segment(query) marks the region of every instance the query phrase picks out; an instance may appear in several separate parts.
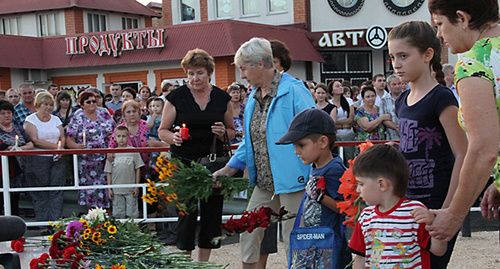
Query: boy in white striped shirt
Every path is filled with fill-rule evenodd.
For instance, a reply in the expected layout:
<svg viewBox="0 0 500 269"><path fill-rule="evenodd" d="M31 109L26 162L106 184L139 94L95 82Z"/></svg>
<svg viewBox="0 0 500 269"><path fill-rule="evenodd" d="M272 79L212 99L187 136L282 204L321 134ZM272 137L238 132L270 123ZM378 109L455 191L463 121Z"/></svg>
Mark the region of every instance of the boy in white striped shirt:
<svg viewBox="0 0 500 269"><path fill-rule="evenodd" d="M358 182L357 190L368 206L362 212L359 218L349 245L351 252L355 254L353 268L430 268L430 252L437 256L442 256L446 251L447 246L446 242L431 238L424 225L433 223L434 216L421 202L408 199L404 197L408 183L409 173L408 165L403 155L390 145L374 145L358 156L353 166L353 172Z"/></svg>

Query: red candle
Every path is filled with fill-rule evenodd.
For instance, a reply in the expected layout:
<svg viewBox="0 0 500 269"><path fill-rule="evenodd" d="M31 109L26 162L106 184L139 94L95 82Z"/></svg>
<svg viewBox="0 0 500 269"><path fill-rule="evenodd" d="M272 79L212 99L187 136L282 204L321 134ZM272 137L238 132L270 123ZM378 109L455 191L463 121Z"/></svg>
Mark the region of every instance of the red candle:
<svg viewBox="0 0 500 269"><path fill-rule="evenodd" d="M180 129L181 138L184 140L188 140L189 136L189 130L190 129L186 128L186 124L182 124L182 127Z"/></svg>

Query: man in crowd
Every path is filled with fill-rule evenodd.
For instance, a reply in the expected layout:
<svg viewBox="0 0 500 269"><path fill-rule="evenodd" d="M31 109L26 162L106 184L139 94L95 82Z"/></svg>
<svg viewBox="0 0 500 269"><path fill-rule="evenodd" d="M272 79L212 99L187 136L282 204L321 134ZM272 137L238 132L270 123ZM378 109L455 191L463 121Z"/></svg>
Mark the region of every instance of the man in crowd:
<svg viewBox="0 0 500 269"><path fill-rule="evenodd" d="M14 105L14 106L18 104L20 100L20 96L18 90L13 88L11 88L6 91L6 97L9 102Z"/></svg>
<svg viewBox="0 0 500 269"><path fill-rule="evenodd" d="M55 99L58 92L58 88L57 85L53 84L51 84L47 87L47 91L52 94L52 95L54 98Z"/></svg>
<svg viewBox="0 0 500 269"><path fill-rule="evenodd" d="M395 113L395 102L396 98L400 95L403 89L402 87L402 83L400 79L396 74L391 74L387 79L387 85L390 91L390 94L387 94L382 97L381 102L380 110L380 114L391 114L391 121L385 121L384 124L387 128L386 129L386 140L400 140L399 134L398 125L399 124L398 119Z"/></svg>
<svg viewBox="0 0 500 269"><path fill-rule="evenodd" d="M445 80L446 84L445 86L449 88L453 93L457 100L458 101L460 101L457 91L454 84L455 68L452 64L444 64L443 67L443 72L445 76Z"/></svg>
<svg viewBox="0 0 500 269"><path fill-rule="evenodd" d="M106 102L106 106L115 112L121 108L123 104L123 102L121 98L122 90L120 85L115 83L110 86L110 92L112 96L112 100L108 102Z"/></svg>
<svg viewBox="0 0 500 269"><path fill-rule="evenodd" d="M34 105L34 101L35 93L33 85L26 83L22 83L19 87L19 91L22 98L22 101L16 105L15 104L14 111L13 120L14 124L19 126L23 126L27 116L36 111L36 109Z"/></svg>
<svg viewBox="0 0 500 269"><path fill-rule="evenodd" d="M377 93L376 98L375 104L376 106L380 106L381 104L381 99L384 97L389 95L387 91L385 90L386 86L386 79L384 75L382 74L376 74L373 79L373 86Z"/></svg>

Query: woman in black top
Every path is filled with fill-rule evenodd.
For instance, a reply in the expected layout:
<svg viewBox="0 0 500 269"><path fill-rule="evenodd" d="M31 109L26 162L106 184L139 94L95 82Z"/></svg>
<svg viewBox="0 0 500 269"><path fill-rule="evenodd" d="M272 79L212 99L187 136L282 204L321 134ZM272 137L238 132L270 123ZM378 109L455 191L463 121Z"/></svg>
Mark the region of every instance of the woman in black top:
<svg viewBox="0 0 500 269"><path fill-rule="evenodd" d="M326 85L322 83L318 83L320 84L317 84L314 90L317 108L322 110L328 113L336 123L337 120L337 107L329 102L329 97L328 90Z"/></svg>
<svg viewBox="0 0 500 269"><path fill-rule="evenodd" d="M52 114L58 117L61 121L64 129L66 129L67 124L69 123L74 114L77 109L76 108L72 106L72 102L71 95L66 91L60 91L56 96L56 110L52 112Z"/></svg>
<svg viewBox="0 0 500 269"><path fill-rule="evenodd" d="M210 84L210 77L214 69L214 62L212 57L206 52L200 49L195 49L188 52L182 61L181 64L188 77L188 83L172 91L166 98L161 124L159 130L159 137L164 141L170 144L172 156L178 158L187 163L191 160L197 160L208 155L215 135L217 139L217 151L222 153L222 142L227 131L230 141L235 135L232 107L230 103L231 97L224 91ZM212 249L221 247L210 243L213 237L220 235L220 229L222 213L223 196L213 194L207 202L200 201L200 211L201 221L199 237L199 261L208 261ZM186 215L179 218L178 229L178 240L177 245L179 249L184 250L190 255L194 247L196 225L198 209ZM171 131L172 126L182 126L183 123L189 130L189 139L183 140L178 131Z"/></svg>

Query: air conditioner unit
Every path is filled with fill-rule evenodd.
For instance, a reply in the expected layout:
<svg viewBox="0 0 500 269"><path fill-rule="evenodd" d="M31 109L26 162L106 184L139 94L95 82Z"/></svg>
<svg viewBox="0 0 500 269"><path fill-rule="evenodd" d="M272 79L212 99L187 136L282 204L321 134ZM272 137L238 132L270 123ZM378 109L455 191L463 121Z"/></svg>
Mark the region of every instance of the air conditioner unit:
<svg viewBox="0 0 500 269"><path fill-rule="evenodd" d="M30 82L39 83L43 83L47 82L47 72L46 70L36 69L25 69L23 73L24 73L24 80Z"/></svg>

